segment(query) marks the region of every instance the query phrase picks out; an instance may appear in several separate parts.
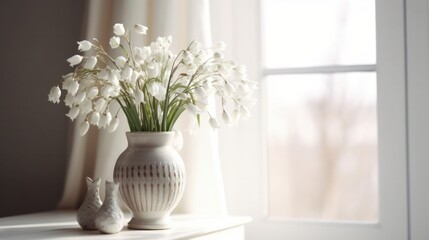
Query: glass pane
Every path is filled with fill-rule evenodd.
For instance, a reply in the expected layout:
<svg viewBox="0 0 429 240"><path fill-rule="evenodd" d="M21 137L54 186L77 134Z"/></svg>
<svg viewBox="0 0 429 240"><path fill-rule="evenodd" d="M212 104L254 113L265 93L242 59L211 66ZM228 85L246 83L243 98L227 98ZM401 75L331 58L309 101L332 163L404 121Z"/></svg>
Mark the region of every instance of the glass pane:
<svg viewBox="0 0 429 240"><path fill-rule="evenodd" d="M263 0L263 41L265 65L269 68L288 67L300 67L320 65L375 64L375 4L374 0Z"/></svg>
<svg viewBox="0 0 429 240"><path fill-rule="evenodd" d="M378 220L377 129L376 86L376 73L338 73L334 74L285 75L268 76L265 80L265 95L267 115L267 134L269 193L269 216L295 218L334 220L373 221Z"/></svg>

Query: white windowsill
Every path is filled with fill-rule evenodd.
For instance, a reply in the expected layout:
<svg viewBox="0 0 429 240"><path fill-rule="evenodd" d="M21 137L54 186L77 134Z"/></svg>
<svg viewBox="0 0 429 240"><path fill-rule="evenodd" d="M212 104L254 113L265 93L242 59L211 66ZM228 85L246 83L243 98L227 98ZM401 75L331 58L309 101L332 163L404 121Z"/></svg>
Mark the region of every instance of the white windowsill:
<svg viewBox="0 0 429 240"><path fill-rule="evenodd" d="M201 240L212 239L244 239L244 224L252 220L248 217L236 217L226 216L222 217L206 216L184 215L172 215L173 227L167 230L130 230L125 226L123 230L117 234L102 234L98 231L85 231L81 229L75 219L76 215L76 211L54 211L39 213L0 218L0 239L143 239L162 240L195 239ZM128 214L126 214L126 223L132 217Z"/></svg>

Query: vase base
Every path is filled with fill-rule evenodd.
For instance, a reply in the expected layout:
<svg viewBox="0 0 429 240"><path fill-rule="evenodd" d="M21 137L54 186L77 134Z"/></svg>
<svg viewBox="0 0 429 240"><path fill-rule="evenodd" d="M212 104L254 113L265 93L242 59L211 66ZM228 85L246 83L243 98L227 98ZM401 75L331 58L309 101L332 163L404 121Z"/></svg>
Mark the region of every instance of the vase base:
<svg viewBox="0 0 429 240"><path fill-rule="evenodd" d="M133 217L128 223L128 227L129 229L148 230L158 230L167 229L171 228L171 221L169 217L166 217L158 219L147 219L137 218Z"/></svg>

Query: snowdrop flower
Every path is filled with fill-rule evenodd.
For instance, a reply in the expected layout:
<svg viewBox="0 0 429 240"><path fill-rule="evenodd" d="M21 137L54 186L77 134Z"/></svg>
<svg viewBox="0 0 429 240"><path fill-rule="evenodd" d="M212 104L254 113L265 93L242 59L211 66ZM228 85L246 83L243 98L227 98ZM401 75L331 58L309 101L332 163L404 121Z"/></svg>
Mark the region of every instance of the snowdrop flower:
<svg viewBox="0 0 429 240"><path fill-rule="evenodd" d="M195 55L199 53L201 48L201 44L199 42L195 41L193 41L189 48L189 51L193 54Z"/></svg>
<svg viewBox="0 0 429 240"><path fill-rule="evenodd" d="M81 51L81 52L90 50L92 46L92 43L86 40L78 42L77 42L79 46L78 45L78 50Z"/></svg>
<svg viewBox="0 0 429 240"><path fill-rule="evenodd" d="M158 94L159 90L159 85L156 83L153 82L149 84L148 87L148 91L151 95L155 97Z"/></svg>
<svg viewBox="0 0 429 240"><path fill-rule="evenodd" d="M232 119L233 123L238 123L238 122L240 119L240 112L238 110L234 110L232 115Z"/></svg>
<svg viewBox="0 0 429 240"><path fill-rule="evenodd" d="M154 97L159 101L164 101L166 96L166 88L164 86L160 85L158 85L158 92Z"/></svg>
<svg viewBox="0 0 429 240"><path fill-rule="evenodd" d="M74 81L70 83L67 90L68 92L69 93L74 96L74 94L75 96L78 90L80 85L77 81Z"/></svg>
<svg viewBox="0 0 429 240"><path fill-rule="evenodd" d="M122 79L126 80L130 80L133 73L133 69L129 66L127 66L122 72Z"/></svg>
<svg viewBox="0 0 429 240"><path fill-rule="evenodd" d="M120 73L120 71L118 70L113 70L109 72L108 77L108 81L114 86L119 85Z"/></svg>
<svg viewBox="0 0 429 240"><path fill-rule="evenodd" d="M100 79L104 80L108 80L109 76L109 72L105 69L102 69L99 73L98 71L97 77Z"/></svg>
<svg viewBox="0 0 429 240"><path fill-rule="evenodd" d="M111 113L108 111L104 113L100 116L100 119L98 125L101 128L106 128L110 123L110 122L112 119Z"/></svg>
<svg viewBox="0 0 429 240"><path fill-rule="evenodd" d="M83 57L79 55L75 55L67 59L67 62L69 62L71 67L73 67L73 66L78 64L82 61Z"/></svg>
<svg viewBox="0 0 429 240"><path fill-rule="evenodd" d="M98 125L100 118L100 114L98 112L94 111L93 111L90 118L90 124L97 126L98 126Z"/></svg>
<svg viewBox="0 0 429 240"><path fill-rule="evenodd" d="M136 71L134 71L133 70L132 75L130 79L131 83L134 84L135 84L135 83L139 77L140 75L140 73Z"/></svg>
<svg viewBox="0 0 429 240"><path fill-rule="evenodd" d="M146 35L147 33L148 27L144 26L140 24L135 24L134 27L134 31L138 34L142 34Z"/></svg>
<svg viewBox="0 0 429 240"><path fill-rule="evenodd" d="M62 84L62 89L67 90L68 90L69 87L72 82L74 82L73 78L71 77L66 77L64 78L63 76L64 80Z"/></svg>
<svg viewBox="0 0 429 240"><path fill-rule="evenodd" d="M95 66L97 63L97 57L93 56L92 56L90 57L89 57L84 65L85 70L86 69L88 69L92 70Z"/></svg>
<svg viewBox="0 0 429 240"><path fill-rule="evenodd" d="M125 29L123 25L124 24L117 23L113 26L114 32L114 34L118 36L123 36L125 33Z"/></svg>
<svg viewBox="0 0 429 240"><path fill-rule="evenodd" d="M68 93L65 98L64 100L65 106L69 107L73 107L72 106L74 102L74 96L72 94Z"/></svg>
<svg viewBox="0 0 429 240"><path fill-rule="evenodd" d="M68 114L65 115L68 116L72 121L78 116L79 112L79 107L75 106L71 108Z"/></svg>
<svg viewBox="0 0 429 240"><path fill-rule="evenodd" d="M153 78L157 77L158 73L158 64L154 63L156 62L151 61L148 65L148 71L147 69L148 76L149 78Z"/></svg>
<svg viewBox="0 0 429 240"><path fill-rule="evenodd" d="M124 67L126 62L127 62L127 59L125 57L121 56L120 56L115 59L115 63L118 67L122 68Z"/></svg>
<svg viewBox="0 0 429 240"><path fill-rule="evenodd" d="M79 104L84 100L86 96L86 92L84 91L82 91L78 93L77 94L74 99L74 103Z"/></svg>
<svg viewBox="0 0 429 240"><path fill-rule="evenodd" d="M96 95L97 97L97 95L99 91L98 92L98 87L94 86L90 88L87 92L87 94L86 94L88 99L93 99Z"/></svg>
<svg viewBox="0 0 429 240"><path fill-rule="evenodd" d="M111 94L113 90L113 89L111 85L104 85L101 89L100 93L102 97L108 98L108 96L109 98Z"/></svg>
<svg viewBox="0 0 429 240"><path fill-rule="evenodd" d="M107 129L110 132L114 132L117 128L119 124L119 120L117 116L110 122L110 123Z"/></svg>
<svg viewBox="0 0 429 240"><path fill-rule="evenodd" d="M59 103L60 101L59 99L61 95L61 91L59 87L57 86L53 87L52 87L48 96L48 101L50 101L54 103Z"/></svg>
<svg viewBox="0 0 429 240"><path fill-rule="evenodd" d="M94 105L94 110L98 112L102 112L104 109L106 102L107 101L103 98L101 98L97 100Z"/></svg>
<svg viewBox="0 0 429 240"><path fill-rule="evenodd" d="M189 103L186 107L188 111L189 111L195 116L200 113L200 109L195 105L190 103L190 105Z"/></svg>
<svg viewBox="0 0 429 240"><path fill-rule="evenodd" d="M119 47L120 43L120 38L118 37L114 37L110 38L110 39L109 43L112 49L114 49L118 47Z"/></svg>
<svg viewBox="0 0 429 240"><path fill-rule="evenodd" d="M137 89L134 93L135 101L136 104L145 103L144 96L144 94L141 89Z"/></svg>
<svg viewBox="0 0 429 240"><path fill-rule="evenodd" d="M217 60L223 59L223 55L221 53L217 52L215 52L213 56L214 59Z"/></svg>
<svg viewBox="0 0 429 240"><path fill-rule="evenodd" d="M212 128L215 129L219 128L219 125L216 119L212 117L209 119L209 123Z"/></svg>
<svg viewBox="0 0 429 240"><path fill-rule="evenodd" d="M87 132L89 129L89 123L86 119L85 121L81 123L79 130L79 134L82 136L84 136Z"/></svg>
<svg viewBox="0 0 429 240"><path fill-rule="evenodd" d="M82 114L87 114L91 112L92 110L92 101L86 98L87 99L83 100L81 104L79 106L81 115Z"/></svg>
<svg viewBox="0 0 429 240"><path fill-rule="evenodd" d="M199 87L198 86L195 90L195 92L200 99L204 99L207 98L207 95L204 89L205 88Z"/></svg>
<svg viewBox="0 0 429 240"><path fill-rule="evenodd" d="M224 110L222 113L222 118L225 124L228 125L232 125L232 121L231 118L228 113Z"/></svg>
<svg viewBox="0 0 429 240"><path fill-rule="evenodd" d="M194 58L192 54L188 51L185 51L183 54L183 60L184 64L188 65L192 63L193 63Z"/></svg>

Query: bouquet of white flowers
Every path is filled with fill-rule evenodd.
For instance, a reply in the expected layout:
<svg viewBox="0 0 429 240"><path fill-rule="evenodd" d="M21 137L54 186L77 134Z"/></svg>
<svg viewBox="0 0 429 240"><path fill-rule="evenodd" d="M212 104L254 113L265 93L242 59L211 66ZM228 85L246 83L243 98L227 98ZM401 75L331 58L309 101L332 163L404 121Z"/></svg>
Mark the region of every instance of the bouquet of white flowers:
<svg viewBox="0 0 429 240"><path fill-rule="evenodd" d="M159 37L147 46L133 46L129 38L132 33L146 35L148 27L137 24L131 29L125 29L123 24L116 23L113 27L114 36L110 39L109 44L112 49L119 49L121 54L116 57L110 56L96 38L91 41L86 40L78 42L78 51L92 51L93 55L82 56L75 55L66 60L73 66L78 65L73 72L65 75L61 81L63 90L68 91L63 101L70 110L66 115L72 120L81 115L86 116L80 126L80 132L82 136L88 131L90 124L113 131L117 128L119 121L117 116L118 111L112 113L110 105L114 101L118 102L128 121L130 131L171 131L177 120L186 109L194 114L199 124L201 114L208 114L210 125L214 128L219 127L214 112L208 111L209 99L214 95L219 96L222 109L222 119L227 124L235 123L242 117L246 117L250 114L248 108L254 105L255 100L252 96L257 84L247 79L245 66L239 65L234 60L224 59L222 52L225 48L225 44L221 42L210 48L203 49L197 41L191 42L187 48L176 55L169 50L172 41L171 37ZM60 102L61 90L59 85L52 88L48 96L50 101L56 103Z"/></svg>

